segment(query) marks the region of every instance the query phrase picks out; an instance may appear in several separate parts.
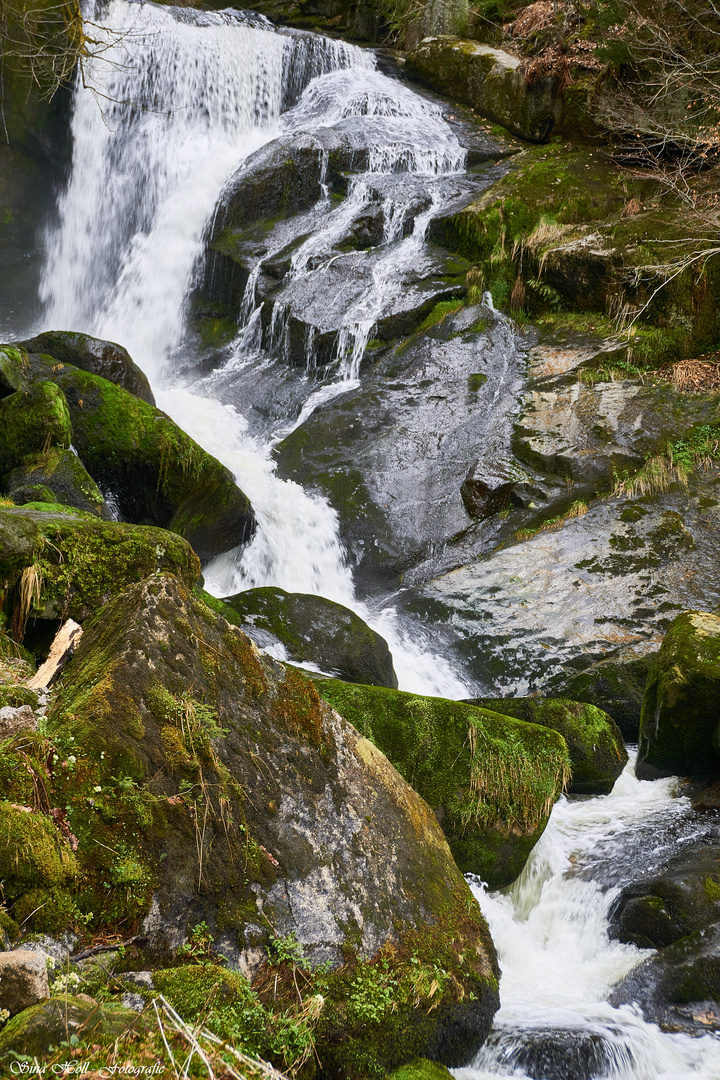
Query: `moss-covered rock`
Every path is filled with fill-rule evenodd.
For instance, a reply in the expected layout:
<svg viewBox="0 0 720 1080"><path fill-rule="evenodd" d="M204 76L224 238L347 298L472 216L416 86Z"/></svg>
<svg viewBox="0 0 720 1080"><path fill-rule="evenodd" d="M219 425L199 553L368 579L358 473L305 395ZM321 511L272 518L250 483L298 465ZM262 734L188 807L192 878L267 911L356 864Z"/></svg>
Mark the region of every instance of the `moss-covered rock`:
<svg viewBox="0 0 720 1080"><path fill-rule="evenodd" d="M55 448L26 459L24 464L15 469L6 477L5 490L18 506L29 502L55 502L103 517L109 516L102 493L74 451Z"/></svg>
<svg viewBox="0 0 720 1080"><path fill-rule="evenodd" d="M640 1008L646 1020L674 1033L683 1032L697 1036L720 1031L717 1004L720 1000L720 922L685 937L638 964L613 990L610 1001L614 1005L631 1004Z"/></svg>
<svg viewBox="0 0 720 1080"><path fill-rule="evenodd" d="M126 349L118 344L76 332L62 331L44 332L19 344L30 354L42 354L49 355L62 364L67 364L102 377L152 405L155 401L147 376L133 361Z"/></svg>
<svg viewBox="0 0 720 1080"><path fill-rule="evenodd" d="M407 72L437 90L466 105L526 140L546 142L562 122L563 104L557 77L539 79L529 84L525 78L520 59L501 50L466 39L449 36L438 36L424 39L409 55L406 66Z"/></svg>
<svg viewBox="0 0 720 1080"><path fill-rule="evenodd" d="M34 812L28 807L17 806L8 802L0 802L0 834L3 838L0 860L0 882L5 902L12 905L14 920L21 924L34 915L37 929L56 931L60 929L73 910L68 887L73 884L77 876L77 864L69 841L62 836L49 814Z"/></svg>
<svg viewBox="0 0 720 1080"><path fill-rule="evenodd" d="M460 870L478 875L493 887L506 886L518 876L546 824L553 805L569 776L569 762L565 740L555 732L462 703L378 688L355 686L335 680L316 680L321 696L385 753L405 778L435 810Z"/></svg>
<svg viewBox="0 0 720 1080"><path fill-rule="evenodd" d="M639 748L636 771L640 779L651 779L672 774L714 776L720 774L720 617L700 612L684 612L673 621L654 660L649 674L642 706Z"/></svg>
<svg viewBox="0 0 720 1080"><path fill-rule="evenodd" d="M471 704L530 723L553 729L563 736L568 747L572 773L569 788L572 793L591 794L605 794L611 791L614 784L627 762L628 756L620 730L608 714L591 704L583 704L565 699L543 699L534 697L514 699L473 699Z"/></svg>
<svg viewBox="0 0 720 1080"><path fill-rule="evenodd" d="M398 688L388 643L350 609L321 597L306 594L290 593L278 588L254 588L227 598L225 602L238 613L249 634L261 645L268 643L255 635L259 632L271 635L285 646L290 660L297 662L311 662L349 682Z"/></svg>
<svg viewBox="0 0 720 1080"><path fill-rule="evenodd" d="M78 996L52 997L48 1002L32 1006L11 1019L0 1032L0 1061L9 1064L12 1055L21 1054L43 1059L51 1048L68 1042L74 1036L78 1041L90 1043L103 1042L116 1039L129 1030L138 1029L142 1026L142 1021L136 1012L115 1004L102 1005L84 995Z"/></svg>
<svg viewBox="0 0 720 1080"><path fill-rule="evenodd" d="M619 940L647 948L662 948L694 932L720 920L720 846L717 842L703 844L680 851L671 858L661 871L624 887L613 909L611 924L612 931Z"/></svg>
<svg viewBox="0 0 720 1080"><path fill-rule="evenodd" d="M250 976L272 960L272 941L294 939L311 966L327 959L337 968L318 1031L318 1049L326 1068L353 1077L379 1073L423 1054L456 1064L468 1059L487 1033L497 1002L497 966L487 926L453 860L433 814L378 750L328 707L307 678L262 656L248 639L169 575L157 574L115 598L86 625L80 647L64 671L48 720L47 735L65 767L53 770L51 804L67 807L69 827L77 838L79 879L71 895L95 926L144 917L143 930L156 952L175 948L204 920L221 939L220 949ZM291 978L285 983L291 1000L296 1000Z"/></svg>
<svg viewBox="0 0 720 1080"><path fill-rule="evenodd" d="M62 392L53 383L43 382L26 391L20 390L0 400L0 477L21 465L27 457L39 454L51 448L68 449L73 438L68 407Z"/></svg>
<svg viewBox="0 0 720 1080"><path fill-rule="evenodd" d="M6 397L21 388L26 381L29 369L28 359L24 351L13 346L5 345L0 348L0 398Z"/></svg>
<svg viewBox="0 0 720 1080"><path fill-rule="evenodd" d="M445 1067L426 1059L419 1059L404 1066L392 1073L391 1080L451 1080L451 1074Z"/></svg>
<svg viewBox="0 0 720 1080"><path fill-rule="evenodd" d="M72 425L72 441L84 466L101 489L112 492L124 520L168 528L186 538L201 558L209 558L249 539L255 528L255 518L248 499L235 484L231 473L178 427L166 414L106 379L45 356L31 356L30 364L34 380L52 379L66 396Z"/></svg>
<svg viewBox="0 0 720 1080"><path fill-rule="evenodd" d="M73 513L46 512L23 507L0 509L0 609L18 637L29 617L51 619L71 617L81 622L118 592L160 569L172 572L191 587L201 573L199 561L187 542L169 531L150 527L101 521Z"/></svg>
<svg viewBox="0 0 720 1080"><path fill-rule="evenodd" d="M564 698L594 705L608 713L616 723L624 739L628 741L637 741L638 737L642 702L652 659L651 655L624 658L620 657L601 661L578 673L554 683L553 690Z"/></svg>

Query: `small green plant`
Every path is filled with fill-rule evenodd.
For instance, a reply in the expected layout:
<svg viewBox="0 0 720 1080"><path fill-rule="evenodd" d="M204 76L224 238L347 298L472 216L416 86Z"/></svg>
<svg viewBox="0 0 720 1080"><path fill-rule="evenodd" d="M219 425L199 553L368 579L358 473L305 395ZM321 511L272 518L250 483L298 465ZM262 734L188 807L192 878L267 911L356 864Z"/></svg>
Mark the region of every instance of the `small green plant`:
<svg viewBox="0 0 720 1080"><path fill-rule="evenodd" d="M214 938L207 923L203 921L191 929L188 940L178 948L178 957L184 959L191 960L195 963L208 964L215 964L225 960L213 948Z"/></svg>

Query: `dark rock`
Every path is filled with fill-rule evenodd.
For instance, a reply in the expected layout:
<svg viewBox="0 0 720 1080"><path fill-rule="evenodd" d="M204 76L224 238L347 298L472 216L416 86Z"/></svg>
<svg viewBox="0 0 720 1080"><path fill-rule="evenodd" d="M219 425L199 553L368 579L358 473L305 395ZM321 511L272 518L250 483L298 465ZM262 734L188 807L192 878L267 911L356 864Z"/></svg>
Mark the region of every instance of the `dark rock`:
<svg viewBox="0 0 720 1080"><path fill-rule="evenodd" d="M643 696L652 660L652 653L642 656L625 658L621 657L601 661L572 676L566 676L553 684L553 692L565 698L594 705L608 713L618 726L625 740L637 742Z"/></svg>
<svg viewBox="0 0 720 1080"><path fill-rule="evenodd" d="M319 694L379 747L435 811L460 870L480 876L492 889L504 886L516 879L545 827L553 804L563 789L569 771L566 744L557 733L465 704L383 689L317 679Z"/></svg>
<svg viewBox="0 0 720 1080"><path fill-rule="evenodd" d="M471 704L524 721L550 728L562 735L566 742L570 756L572 775L568 790L577 794L608 794L626 765L628 757L620 731L610 716L594 706L563 699L544 699L532 697L514 699L472 699Z"/></svg>
<svg viewBox="0 0 720 1080"><path fill-rule="evenodd" d="M224 600L240 615L242 628L261 645L265 643L256 636L256 632L271 635L285 646L291 661L299 662L308 661L346 681L397 688L397 680L387 642L352 611L323 597L287 592L276 587L249 589Z"/></svg>
<svg viewBox="0 0 720 1080"><path fill-rule="evenodd" d="M720 772L720 617L696 611L680 614L671 625L650 669L641 714L639 748L636 771L639 778L647 779L676 774L685 775L718 776Z"/></svg>
<svg viewBox="0 0 720 1080"><path fill-rule="evenodd" d="M612 1066L614 1056L607 1045L607 1036L605 1032L585 1029L541 1028L523 1027L521 1031L506 1028L490 1035L487 1045L487 1051L501 1058L504 1067L515 1070L516 1074L548 1080L591 1080L606 1073Z"/></svg>
<svg viewBox="0 0 720 1080"><path fill-rule="evenodd" d="M614 989L609 1000L612 1005L635 1004L639 1006L646 1020L659 1025L662 1030L673 1032L684 1032L696 1036L720 1030L720 923L715 923L680 940L640 963Z"/></svg>
<svg viewBox="0 0 720 1080"><path fill-rule="evenodd" d="M491 516L506 508L509 504L514 485L510 482L492 484L476 476L477 464L474 464L468 472L460 488L460 493L466 509L471 516L480 519Z"/></svg>
<svg viewBox="0 0 720 1080"><path fill-rule="evenodd" d="M168 528L186 538L201 558L208 558L237 546L253 534L256 522L250 503L235 483L231 473L189 437L168 416L146 402L101 377L65 364L59 369L50 358L40 357L31 358L34 379L49 378L63 391L72 424L72 442L84 466L101 489L113 495L123 520ZM39 382L38 390L53 383Z"/></svg>
<svg viewBox="0 0 720 1080"><path fill-rule="evenodd" d="M663 948L686 936L720 920L720 845L716 842L681 851L673 856L661 873L651 875L624 887L613 909L611 920L611 933L620 940L646 948Z"/></svg>
<svg viewBox="0 0 720 1080"><path fill-rule="evenodd" d="M146 375L134 362L125 348L117 344L76 332L56 331L43 333L19 344L30 354L48 354L61 364L67 364L102 377L154 406L155 400Z"/></svg>
<svg viewBox="0 0 720 1080"><path fill-rule="evenodd" d="M16 504L41 501L66 505L106 518L110 516L102 493L73 450L60 450L56 449L40 455L33 464L26 464L17 468L7 476L5 486L7 493ZM46 496L37 491L38 487L47 492Z"/></svg>

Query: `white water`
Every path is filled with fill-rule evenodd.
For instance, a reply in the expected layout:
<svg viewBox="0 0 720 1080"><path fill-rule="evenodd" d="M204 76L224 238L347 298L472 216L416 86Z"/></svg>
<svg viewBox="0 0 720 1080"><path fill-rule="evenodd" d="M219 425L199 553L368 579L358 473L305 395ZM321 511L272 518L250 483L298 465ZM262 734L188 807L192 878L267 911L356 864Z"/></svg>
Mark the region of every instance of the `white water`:
<svg viewBox="0 0 720 1080"><path fill-rule="evenodd" d="M689 1077L713 1080L720 1076L720 1041L710 1034L701 1038L665 1034L629 1006L613 1008L606 1001L612 986L649 952L607 938L608 913L619 889L602 890L581 872L600 845L621 854L622 843L632 829L656 822L659 830L687 811L687 801L673 797L674 781L641 782L634 777L634 754L610 795L589 799L561 799L554 809L548 827L530 857L521 877L505 893L488 893L480 885L472 887L489 922L501 965L501 1004L490 1039L470 1068L453 1070L457 1080L483 1080L497 1076L526 1077L513 1055L522 1044L523 1032L592 1030L602 1038L608 1060L607 1071L596 1073L598 1080L684 1080Z"/></svg>
<svg viewBox="0 0 720 1080"><path fill-rule="evenodd" d="M275 477L269 449L248 437L246 421L235 409L174 384L170 361L183 339L186 301L203 247L204 235L227 180L254 150L278 135L330 125L346 117L365 116L385 131L385 144L371 155L370 173L404 169L429 174L459 166L465 156L436 110L374 71L374 56L354 47L309 35L284 35L231 13L203 13L114 0L97 20L96 34L108 42L103 54L85 70L86 87L77 87L73 123L74 154L71 180L59 203L59 224L50 235L42 290L47 328L71 328L123 343L150 377L160 406L203 446L229 467L254 506L259 526L251 545L216 559L206 571L207 587L220 596L263 584L322 595L351 607L388 637L402 688L450 697L464 696L468 690L441 658L429 654L417 631L411 639L391 612L374 613L356 601L353 582L339 538L336 513L323 500ZM301 250L292 273L305 274L310 255L325 252L343 223L332 220L318 242L309 241L305 261ZM392 261L376 274L365 300L377 309L391 277ZM354 384L355 371L345 371L336 391L323 388L305 408L302 419L322 401ZM257 345L251 305L246 303L245 347ZM370 200L366 184L361 198L349 200L356 215ZM399 247L411 257L418 242L412 237ZM363 311L362 348L372 325ZM430 146L440 132L443 151ZM306 88L295 107L281 111ZM349 323L355 341L357 321Z"/></svg>

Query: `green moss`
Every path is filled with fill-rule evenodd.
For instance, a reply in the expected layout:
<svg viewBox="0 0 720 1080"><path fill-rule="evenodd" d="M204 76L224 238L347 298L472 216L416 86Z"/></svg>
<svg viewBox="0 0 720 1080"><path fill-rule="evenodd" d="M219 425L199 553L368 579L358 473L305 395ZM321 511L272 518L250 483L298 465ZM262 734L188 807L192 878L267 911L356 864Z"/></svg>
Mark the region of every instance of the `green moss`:
<svg viewBox="0 0 720 1080"><path fill-rule="evenodd" d="M720 748L714 746L713 741L720 717L720 618L700 612L687 612L678 616L671 625L650 670L641 712L638 775L645 779L661 774L713 774L720 771Z"/></svg>
<svg viewBox="0 0 720 1080"><path fill-rule="evenodd" d="M160 568L171 570L191 585L199 575L199 561L185 541L168 531L114 522L102 522L93 516L62 508L58 514L53 507L42 507L42 512L27 507L0 510L0 576L9 592L9 611L16 610L21 602L18 589L25 573L32 570L39 585L28 612L36 617L53 618L72 617L81 622L110 598L131 583L142 579Z"/></svg>
<svg viewBox="0 0 720 1080"><path fill-rule="evenodd" d="M19 390L0 401L0 476L20 466L26 458L44 451L51 447L66 449L70 446L72 435L68 408L63 393L51 383L43 382L26 391Z"/></svg>
<svg viewBox="0 0 720 1080"><path fill-rule="evenodd" d="M705 896L710 903L720 903L720 879L715 879L711 877L705 878L704 887Z"/></svg>
<svg viewBox="0 0 720 1080"><path fill-rule="evenodd" d="M69 844L63 841L51 819L40 813L28 812L16 808L6 801L0 804L0 836L2 843L0 850L0 878L5 899L12 902L33 889L52 890L71 882L77 875L77 862ZM51 901L51 893L47 892L46 903Z"/></svg>
<svg viewBox="0 0 720 1080"><path fill-rule="evenodd" d="M403 1066L392 1073L391 1080L451 1080L452 1074L443 1066L435 1062L424 1059L418 1059L410 1064Z"/></svg>
<svg viewBox="0 0 720 1080"><path fill-rule="evenodd" d="M567 744L570 758L572 774L569 790L575 793L590 794L607 794L627 763L628 757L621 733L609 715L593 705L562 699L519 698L515 699L476 699L474 703L484 708L521 720L553 729L563 736Z"/></svg>
<svg viewBox="0 0 720 1080"><path fill-rule="evenodd" d="M475 873L494 884L504 884L516 877L545 824L553 804L563 789L570 765L563 737L533 724L522 723L473 706L379 688L355 686L335 680L317 680L318 689L325 700L381 749L404 777L438 813L456 862L462 871Z"/></svg>

